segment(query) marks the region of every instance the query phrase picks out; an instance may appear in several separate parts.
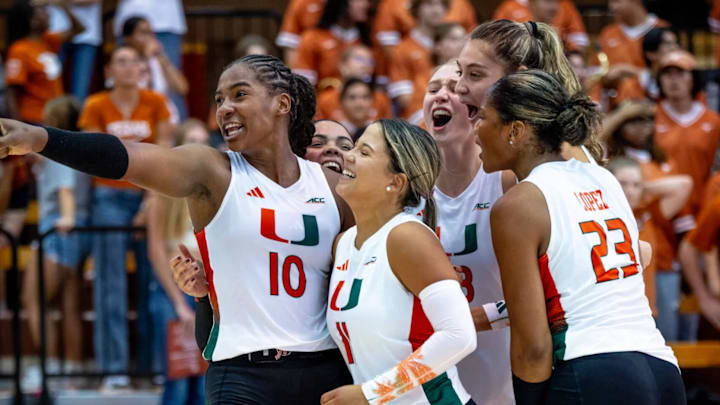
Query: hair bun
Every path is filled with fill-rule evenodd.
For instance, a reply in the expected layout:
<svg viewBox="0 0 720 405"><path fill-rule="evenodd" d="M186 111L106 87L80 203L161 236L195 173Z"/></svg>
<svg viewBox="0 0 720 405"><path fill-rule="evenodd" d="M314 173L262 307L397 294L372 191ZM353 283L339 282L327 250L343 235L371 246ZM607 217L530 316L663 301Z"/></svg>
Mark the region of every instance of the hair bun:
<svg viewBox="0 0 720 405"><path fill-rule="evenodd" d="M600 123L599 116L597 112L597 105L589 98L583 92L573 94L567 102L563 104L555 120L555 124L562 141L566 142L574 146L582 145L588 137L595 133Z"/></svg>

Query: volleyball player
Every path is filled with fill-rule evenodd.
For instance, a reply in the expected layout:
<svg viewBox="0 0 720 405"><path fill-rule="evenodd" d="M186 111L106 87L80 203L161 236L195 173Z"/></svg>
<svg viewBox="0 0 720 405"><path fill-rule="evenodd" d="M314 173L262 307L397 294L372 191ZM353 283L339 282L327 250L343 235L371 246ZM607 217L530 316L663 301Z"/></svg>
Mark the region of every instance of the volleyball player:
<svg viewBox="0 0 720 405"><path fill-rule="evenodd" d="M336 241L327 315L328 329L342 352L355 384L338 388L322 396L321 404L331 405L368 403L373 404L474 404L460 382L455 364L475 348L475 331L467 302L457 281L452 267L434 231L436 213L432 190L440 169L441 157L433 138L421 129L400 120L380 120L369 126L346 158L345 169L336 189L352 209L357 225L342 233ZM406 207L417 207L425 200L423 222L413 213L404 212Z"/></svg>
<svg viewBox="0 0 720 405"><path fill-rule="evenodd" d="M492 248L489 217L492 206L504 192L516 183L514 174L510 171L489 173L482 170L482 162L479 158L480 148L475 142L472 126L467 114L467 107L460 102L460 96L455 90L458 79L455 60L436 69L428 84L423 107L425 124L438 145L443 162L433 193L437 206L437 233L451 262L462 274L461 285L470 304L477 331L493 330L477 334L477 349L458 365L459 374L471 396L478 404L512 404L513 400L509 356L509 330L501 328L507 325L504 304L498 307L494 303L503 299L498 265Z"/></svg>
<svg viewBox="0 0 720 405"><path fill-rule="evenodd" d="M557 76L563 84L565 89L572 94L583 89L580 84L563 52L562 43L553 28L547 24L534 22L518 23L507 20L497 20L480 24L471 34L458 59L458 65L461 76L456 90L460 95L462 102L468 106L468 113L471 120L476 123L478 108L482 103L488 88L502 76L524 69L539 69ZM579 147L563 144L563 156L586 162L593 162L602 160L603 153L600 145L594 137L587 140L584 146Z"/></svg>
<svg viewBox="0 0 720 405"><path fill-rule="evenodd" d="M252 55L235 61L221 74L215 96L218 124L230 149L226 154L197 144L168 149L139 143L129 144L107 134L85 134L32 126L9 120L1 120L9 134L0 139L0 156L38 152L51 159L97 176L126 180L173 197L186 199L207 274L204 295L209 293L214 312L214 326L204 353L211 361L207 376L207 397L212 404L240 403L249 404L287 403L317 404L322 393L350 381L347 371L325 324L328 270L333 238L352 221L351 213L333 192L337 174L297 157L303 156L313 134L312 118L315 112L315 99L312 87L305 79L293 74L278 58Z"/></svg>
<svg viewBox="0 0 720 405"><path fill-rule="evenodd" d="M614 403L653 404L685 404L684 389L675 357L655 326L644 290L639 259L638 230L630 207L617 180L605 169L573 160L565 161L560 152L561 144L581 145L599 124L599 115L590 99L579 93L569 96L561 81L540 70L528 70L507 75L493 86L478 111L479 120L476 129L485 171L512 170L521 182L506 193L493 207L490 218L494 250L498 261L511 324L511 359L515 397L518 404L601 404Z"/></svg>

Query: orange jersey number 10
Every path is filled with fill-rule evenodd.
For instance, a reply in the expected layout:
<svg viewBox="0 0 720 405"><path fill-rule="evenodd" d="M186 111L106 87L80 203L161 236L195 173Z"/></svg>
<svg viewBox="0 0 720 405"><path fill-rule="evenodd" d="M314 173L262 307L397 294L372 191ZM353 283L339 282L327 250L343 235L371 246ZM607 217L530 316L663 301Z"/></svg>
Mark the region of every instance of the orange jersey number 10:
<svg viewBox="0 0 720 405"><path fill-rule="evenodd" d="M605 269L601 258L608 254L608 250L606 233L602 225L595 221L587 221L579 224L583 234L597 233L601 242L593 247L590 254L593 267L596 277L598 283L619 279L619 269L615 268L608 270ZM615 252L619 255L626 254L630 256L631 264L621 267L623 273L623 277L628 277L639 273L638 266L635 254L632 248L632 243L625 223L619 218L606 220L605 222L608 232L619 230L623 233L623 241L615 244Z"/></svg>

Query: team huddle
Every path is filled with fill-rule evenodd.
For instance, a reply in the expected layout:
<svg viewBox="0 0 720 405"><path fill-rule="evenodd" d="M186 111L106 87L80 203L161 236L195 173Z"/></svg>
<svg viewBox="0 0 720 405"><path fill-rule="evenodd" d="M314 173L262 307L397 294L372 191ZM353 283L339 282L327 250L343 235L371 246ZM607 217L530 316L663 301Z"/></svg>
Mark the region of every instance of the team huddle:
<svg viewBox="0 0 720 405"><path fill-rule="evenodd" d="M313 122L316 101L313 85L272 56L249 55L234 62L221 73L215 95L217 123L230 149L227 153L196 144L171 148L124 142L109 134L88 134L1 120L0 156L36 153L92 175L124 180L187 202L201 257L179 256L172 260L173 276L181 291L198 298L196 333L207 361L206 395L210 404L668 404L685 404L685 393L676 358L655 326L641 276L646 258L633 213L615 176L598 164L603 154L594 138L601 119L592 101L583 94L553 29L542 23L499 20L481 24L470 34L458 58L437 68L428 82L422 110L426 130L397 119L375 121L354 143L344 127L332 121Z"/></svg>

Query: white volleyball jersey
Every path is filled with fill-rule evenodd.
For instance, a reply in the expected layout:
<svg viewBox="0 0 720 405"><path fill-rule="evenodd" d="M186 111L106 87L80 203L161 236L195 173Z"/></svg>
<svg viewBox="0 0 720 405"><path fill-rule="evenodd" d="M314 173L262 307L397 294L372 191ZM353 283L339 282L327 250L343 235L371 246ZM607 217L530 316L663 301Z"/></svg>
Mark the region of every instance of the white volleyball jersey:
<svg viewBox="0 0 720 405"><path fill-rule="evenodd" d="M536 167L524 181L532 183L540 189L547 203L551 224L551 234L546 253L538 259L545 294L547 314L553 339L554 361L567 360L599 353L633 351L641 352L678 365L674 355L657 329L646 297L640 261L638 231L636 221L619 183L610 172L599 166L579 162L574 160L546 163Z"/></svg>
<svg viewBox="0 0 720 405"><path fill-rule="evenodd" d="M249 164L240 153L230 151L231 181L218 212L207 226L196 234L208 281L214 321L209 340L203 354L206 359L217 361L256 351L275 348L291 351L319 351L335 347L326 326L325 317L332 244L340 229L340 217L334 198L320 165L298 158L300 173L299 180L285 189Z"/></svg>
<svg viewBox="0 0 720 405"><path fill-rule="evenodd" d="M364 242L359 251L355 246L357 227L349 228L338 242L330 284L330 294L326 320L332 336L341 351L356 384L362 384L393 368L408 357L432 335L433 329L423 311L420 300L404 287L390 268L387 255L387 238L392 229L404 223L412 221L421 223L414 214L400 213L389 221L374 234ZM389 404L446 404L461 405L469 402L470 396L462 386L456 368L452 368L421 386L416 387L394 400Z"/></svg>
<svg viewBox="0 0 720 405"><path fill-rule="evenodd" d="M491 235L490 220L490 212L493 205L503 194L501 172L486 173L481 167L471 184L455 199L444 194L436 188L434 194L438 209L438 226L436 230L441 242L453 265L460 267L465 275L462 286L471 307L481 306L486 303L502 300L503 296L499 267L494 252ZM477 349L458 364L458 369L463 383L477 404L494 405L508 405L514 403L514 398L510 365L510 333L508 327L498 330L484 331L477 334Z"/></svg>

